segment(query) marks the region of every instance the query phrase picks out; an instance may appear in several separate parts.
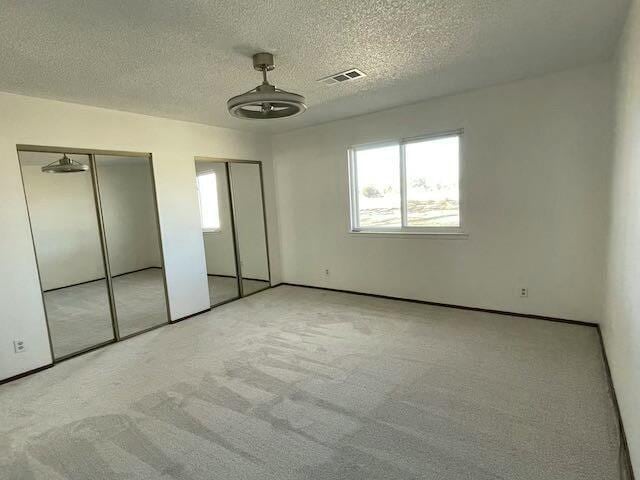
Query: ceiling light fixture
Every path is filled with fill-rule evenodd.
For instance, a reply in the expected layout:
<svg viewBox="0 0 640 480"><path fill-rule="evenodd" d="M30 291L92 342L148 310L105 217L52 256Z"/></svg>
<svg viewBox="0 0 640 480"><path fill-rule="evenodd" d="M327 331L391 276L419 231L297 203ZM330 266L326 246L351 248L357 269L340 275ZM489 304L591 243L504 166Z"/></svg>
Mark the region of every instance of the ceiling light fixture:
<svg viewBox="0 0 640 480"><path fill-rule="evenodd" d="M47 165L42 167L40 171L47 173L70 173L85 172L89 170L89 166L74 160L70 158L65 154L63 154L63 157L58 160Z"/></svg>
<svg viewBox="0 0 640 480"><path fill-rule="evenodd" d="M229 113L236 117L246 119L268 119L290 117L303 113L307 108L304 97L300 95L281 90L270 84L267 79L267 72L275 69L273 54L263 52L253 55L253 63L254 69L263 72L263 83L250 91L232 98L228 100L227 105Z"/></svg>

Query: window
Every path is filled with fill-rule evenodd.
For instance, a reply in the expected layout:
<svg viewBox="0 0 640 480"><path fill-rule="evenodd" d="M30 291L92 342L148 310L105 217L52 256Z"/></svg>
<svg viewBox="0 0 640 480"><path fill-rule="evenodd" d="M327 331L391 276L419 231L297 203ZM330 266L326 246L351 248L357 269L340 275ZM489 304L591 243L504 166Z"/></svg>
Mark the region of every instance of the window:
<svg viewBox="0 0 640 480"><path fill-rule="evenodd" d="M355 232L455 233L461 233L459 178L461 131L454 133L352 148L349 153L351 212L351 229Z"/></svg>
<svg viewBox="0 0 640 480"><path fill-rule="evenodd" d="M208 172L197 175L197 184L201 217L201 224L203 231L220 231L220 221L218 201L217 180L216 172Z"/></svg>

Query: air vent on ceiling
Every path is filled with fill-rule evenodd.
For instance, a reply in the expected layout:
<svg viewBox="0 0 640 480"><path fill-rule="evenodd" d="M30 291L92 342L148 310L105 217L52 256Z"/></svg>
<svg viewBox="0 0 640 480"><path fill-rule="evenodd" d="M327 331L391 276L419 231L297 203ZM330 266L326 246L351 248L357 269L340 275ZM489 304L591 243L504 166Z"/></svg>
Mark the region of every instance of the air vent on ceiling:
<svg viewBox="0 0 640 480"><path fill-rule="evenodd" d="M362 78L366 76L363 72L357 69L352 69L338 73L320 79L317 81L329 85L337 84Z"/></svg>

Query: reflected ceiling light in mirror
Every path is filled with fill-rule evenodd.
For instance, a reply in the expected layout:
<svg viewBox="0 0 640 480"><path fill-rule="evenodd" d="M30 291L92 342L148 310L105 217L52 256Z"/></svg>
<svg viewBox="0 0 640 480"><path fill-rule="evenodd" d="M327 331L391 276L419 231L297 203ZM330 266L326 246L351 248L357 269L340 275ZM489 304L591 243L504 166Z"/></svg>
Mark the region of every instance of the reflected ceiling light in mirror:
<svg viewBox="0 0 640 480"><path fill-rule="evenodd" d="M69 158L65 153L62 158L45 166L41 168L42 172L49 173L76 173L85 172L89 170L89 166Z"/></svg>

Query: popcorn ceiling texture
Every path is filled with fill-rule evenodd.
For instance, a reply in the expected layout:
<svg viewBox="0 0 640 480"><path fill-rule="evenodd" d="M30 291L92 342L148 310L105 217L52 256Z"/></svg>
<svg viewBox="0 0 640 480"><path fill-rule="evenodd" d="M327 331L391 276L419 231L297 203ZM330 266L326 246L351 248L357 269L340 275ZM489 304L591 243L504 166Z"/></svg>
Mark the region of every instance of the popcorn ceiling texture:
<svg viewBox="0 0 640 480"><path fill-rule="evenodd" d="M194 0L188 1L142 0L23 2L5 0L0 3L0 91L23 94L234 128L282 131L391 107L425 99L608 59L611 55L628 6L628 0L425 0L421 1L329 0L275 0L259 2L252 0ZM270 77L278 87L307 95L310 111L299 117L264 123L231 118L226 111L226 99L257 86L261 76L252 69L250 55L263 50L275 53L277 68ZM363 70L369 77L337 87L318 84L316 79L353 67Z"/></svg>

